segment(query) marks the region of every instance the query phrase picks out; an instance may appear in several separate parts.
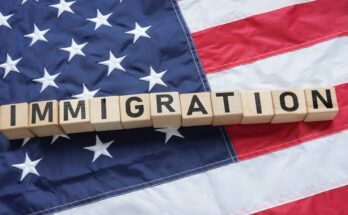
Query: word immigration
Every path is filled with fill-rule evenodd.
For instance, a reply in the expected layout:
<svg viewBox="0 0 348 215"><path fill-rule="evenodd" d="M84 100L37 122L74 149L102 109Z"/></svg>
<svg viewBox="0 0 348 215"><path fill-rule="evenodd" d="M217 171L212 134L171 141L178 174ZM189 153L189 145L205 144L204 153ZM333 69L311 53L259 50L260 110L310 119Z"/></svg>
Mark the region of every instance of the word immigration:
<svg viewBox="0 0 348 215"><path fill-rule="evenodd" d="M332 120L338 112L338 107L335 88L317 88L313 89L278 90L272 91L252 91L204 92L185 94L180 94L176 92L141 94L104 97L88 99L55 101L56 100L27 103L10 104L0 106L0 131L9 139L18 139L36 136L40 137L49 136L65 133L73 133L114 130L148 127L152 126L156 128L170 127L210 125L215 126L233 124L276 123L284 123L304 121L306 122Z"/></svg>

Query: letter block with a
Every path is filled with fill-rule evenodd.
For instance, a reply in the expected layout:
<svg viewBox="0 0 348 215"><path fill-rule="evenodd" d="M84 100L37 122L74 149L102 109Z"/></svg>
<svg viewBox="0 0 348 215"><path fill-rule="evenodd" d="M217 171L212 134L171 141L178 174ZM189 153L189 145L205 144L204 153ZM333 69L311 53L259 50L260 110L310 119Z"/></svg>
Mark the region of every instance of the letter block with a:
<svg viewBox="0 0 348 215"><path fill-rule="evenodd" d="M241 121L243 113L242 104L241 99L240 92L236 91L230 91L228 92L212 92L211 95L212 104L213 112L213 123L212 121L213 126L226 125L235 124L239 124Z"/></svg>
<svg viewBox="0 0 348 215"><path fill-rule="evenodd" d="M109 97L104 97L94 98L90 99L91 117L91 123L95 130L99 131L118 130L123 129L121 122L120 113L119 96L111 96Z"/></svg>
<svg viewBox="0 0 348 215"><path fill-rule="evenodd" d="M16 104L4 105L0 107L0 130L3 134L5 136L10 140L17 139L21 139L31 137L35 136L34 135L30 129L29 126L29 105L26 103L18 103L20 104Z"/></svg>
<svg viewBox="0 0 348 215"><path fill-rule="evenodd" d="M120 97L120 101L121 121L122 125L125 129L136 128L148 127L152 126L151 114L150 107L150 103L149 94L135 94L137 95L121 96Z"/></svg>
<svg viewBox="0 0 348 215"><path fill-rule="evenodd" d="M94 131L94 129L91 124L90 117L90 108L89 101L86 99L82 99L80 100L64 100L59 102L59 111L60 125L67 134L72 133L89 132Z"/></svg>
<svg viewBox="0 0 348 215"><path fill-rule="evenodd" d="M339 109L336 94L335 87L330 87L332 88L320 88L306 89L305 92L307 107L308 113L304 121L309 122L331 120L335 117L338 112Z"/></svg>
<svg viewBox="0 0 348 215"><path fill-rule="evenodd" d="M178 93L176 92L169 92L167 93L151 93L150 96L151 115L154 129L155 128L164 128L168 127L175 128L179 128L181 125L181 116L180 97Z"/></svg>
<svg viewBox="0 0 348 215"><path fill-rule="evenodd" d="M182 127L191 126L209 125L212 123L213 117L211 101L211 97L209 92L205 92L203 93L199 93L181 94L180 97L181 102L182 122Z"/></svg>
<svg viewBox="0 0 348 215"><path fill-rule="evenodd" d="M272 99L271 92L269 91L246 91L241 93L243 109L243 117L241 123L242 124L249 124L268 123L271 121L274 115Z"/></svg>
<svg viewBox="0 0 348 215"><path fill-rule="evenodd" d="M64 133L62 129L60 128L59 123L58 101L54 100L50 101L46 101L30 103L29 107L29 125L31 129L35 134L35 135L39 137L50 136L56 135Z"/></svg>
<svg viewBox="0 0 348 215"><path fill-rule="evenodd" d="M278 90L272 91L273 105L275 115L271 122L272 123L286 123L303 121L307 113L306 101L305 97L304 90L298 89L291 90Z"/></svg>

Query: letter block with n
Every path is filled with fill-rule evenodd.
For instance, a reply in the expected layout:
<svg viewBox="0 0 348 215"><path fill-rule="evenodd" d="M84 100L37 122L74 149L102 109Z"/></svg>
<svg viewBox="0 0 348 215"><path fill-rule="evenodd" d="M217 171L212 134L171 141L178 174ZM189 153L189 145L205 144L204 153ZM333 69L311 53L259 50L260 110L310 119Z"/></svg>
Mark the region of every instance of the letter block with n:
<svg viewBox="0 0 348 215"><path fill-rule="evenodd" d="M30 129L29 126L29 107L27 103L18 103L20 104L16 104L4 105L0 107L0 130L3 134L5 136L10 140L16 139L20 139L27 138L35 136L34 135Z"/></svg>
<svg viewBox="0 0 348 215"><path fill-rule="evenodd" d="M30 103L29 107L29 124L31 129L35 134L35 135L39 137L50 136L56 135L64 133L62 129L60 128L59 123L59 112L58 101L54 100L50 101L46 101Z"/></svg>
<svg viewBox="0 0 348 215"><path fill-rule="evenodd" d="M85 99L81 99L83 100L64 100L59 102L59 116L60 120L59 121L60 125L65 132L66 133L72 133L89 132L94 131L94 129L91 124L90 115L90 107L89 100Z"/></svg>
<svg viewBox="0 0 348 215"><path fill-rule="evenodd" d="M305 89L305 93L308 113L304 121L309 122L331 120L335 117L338 112L339 109L337 100L336 95L335 89L336 88L333 87L329 88L319 88Z"/></svg>

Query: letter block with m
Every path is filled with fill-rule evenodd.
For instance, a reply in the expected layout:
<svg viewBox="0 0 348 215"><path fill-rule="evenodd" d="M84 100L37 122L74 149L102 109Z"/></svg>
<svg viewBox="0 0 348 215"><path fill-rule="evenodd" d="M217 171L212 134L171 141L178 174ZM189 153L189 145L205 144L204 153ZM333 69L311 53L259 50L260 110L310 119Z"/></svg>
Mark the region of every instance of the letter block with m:
<svg viewBox="0 0 348 215"><path fill-rule="evenodd" d="M30 103L29 114L29 124L31 129L35 134L35 135L39 137L50 136L56 135L64 133L62 129L60 128L59 123L58 101L54 100L50 101L46 101Z"/></svg>

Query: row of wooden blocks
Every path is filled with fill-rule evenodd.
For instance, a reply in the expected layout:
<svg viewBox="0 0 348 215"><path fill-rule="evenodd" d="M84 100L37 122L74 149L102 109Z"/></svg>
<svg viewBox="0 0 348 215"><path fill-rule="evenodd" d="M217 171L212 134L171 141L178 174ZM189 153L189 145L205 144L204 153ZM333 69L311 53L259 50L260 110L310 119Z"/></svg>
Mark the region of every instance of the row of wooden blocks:
<svg viewBox="0 0 348 215"><path fill-rule="evenodd" d="M273 91L251 91L241 92L237 91L219 92L206 92L186 94L180 94L176 92L143 94L103 97L84 100L43 101L39 102L12 104L0 106L0 131L9 139L18 139L36 136L43 137L66 133L73 133L127 129L153 126L154 128L189 126L210 125L216 126L220 125L237 124L272 123L285 123L303 121L307 122L329 120L333 119L338 111L337 99L334 88L318 88L312 89L277 90Z"/></svg>

